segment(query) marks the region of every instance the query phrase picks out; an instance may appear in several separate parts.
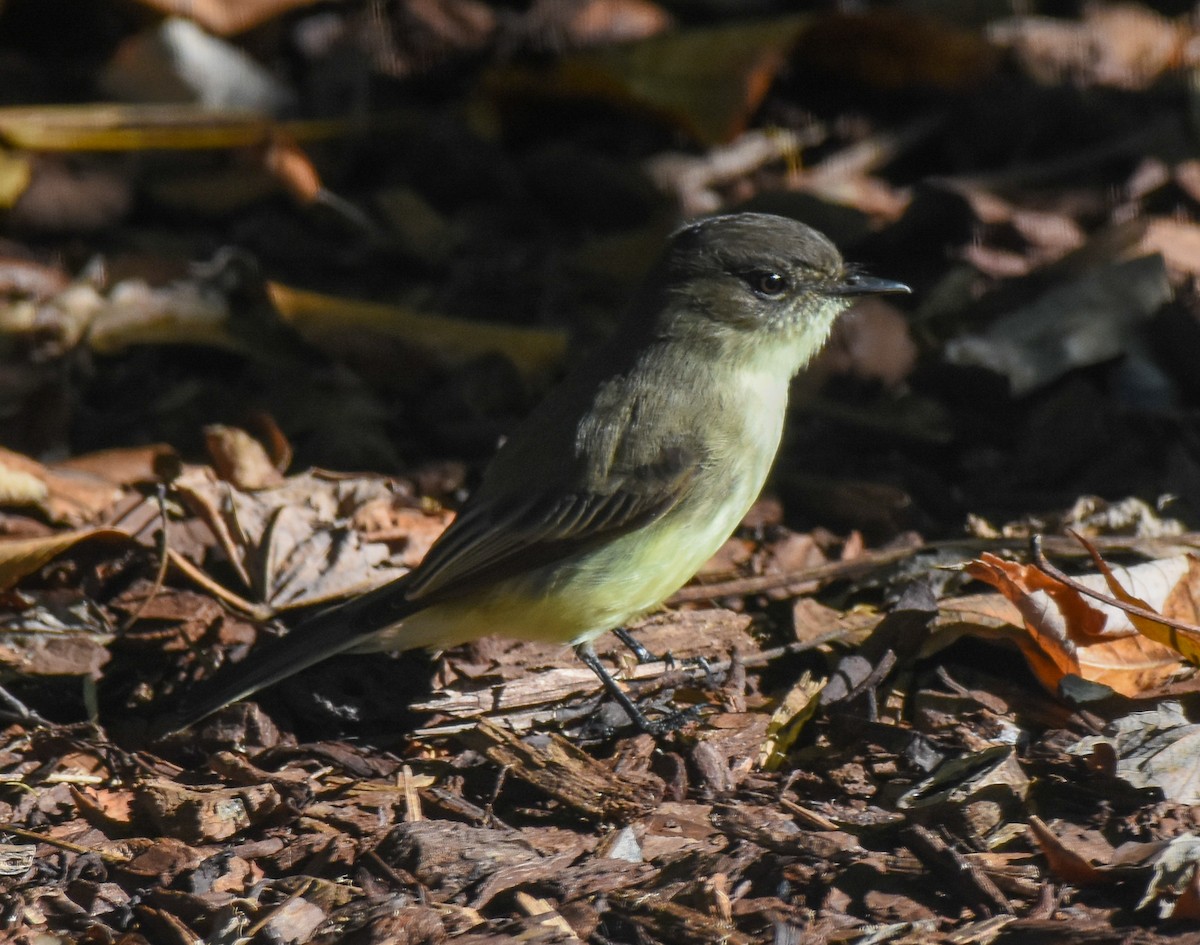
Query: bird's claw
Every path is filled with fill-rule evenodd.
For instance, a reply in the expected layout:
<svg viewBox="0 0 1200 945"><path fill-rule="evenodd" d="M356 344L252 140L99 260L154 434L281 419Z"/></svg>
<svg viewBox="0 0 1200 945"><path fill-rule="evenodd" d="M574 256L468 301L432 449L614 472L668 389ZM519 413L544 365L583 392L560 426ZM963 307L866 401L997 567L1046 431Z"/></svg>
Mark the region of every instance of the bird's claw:
<svg viewBox="0 0 1200 945"><path fill-rule="evenodd" d="M710 707L704 704L699 704L671 712L666 715L654 720L649 720L639 713L640 718L632 719L633 724L645 733L657 738L667 735L679 730L690 722L697 721L702 717L704 709Z"/></svg>

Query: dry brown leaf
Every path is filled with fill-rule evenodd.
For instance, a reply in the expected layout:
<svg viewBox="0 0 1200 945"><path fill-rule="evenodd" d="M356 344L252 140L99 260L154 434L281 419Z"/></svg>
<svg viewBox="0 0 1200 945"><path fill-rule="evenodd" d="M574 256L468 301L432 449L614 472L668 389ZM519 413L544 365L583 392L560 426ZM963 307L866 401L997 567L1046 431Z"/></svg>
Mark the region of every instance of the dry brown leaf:
<svg viewBox="0 0 1200 945"><path fill-rule="evenodd" d="M8 540L0 539L0 590L8 589L81 541L102 540L130 543L132 539L125 532L109 528L91 528L53 534L38 538Z"/></svg>
<svg viewBox="0 0 1200 945"><path fill-rule="evenodd" d="M274 19L290 11L314 4L318 0L140 0L143 4L165 14L190 18L210 32L224 36L237 34Z"/></svg>
<svg viewBox="0 0 1200 945"><path fill-rule="evenodd" d="M251 491L280 485L283 481L283 476L269 457L263 445L245 431L238 428L219 424L212 424L204 428L205 443L218 477L241 489Z"/></svg>
<svg viewBox="0 0 1200 945"><path fill-rule="evenodd" d="M1105 875L1101 868L1111 863L1113 848L1094 830L1086 838L1081 837L1074 843L1066 842L1050 830L1040 818L1032 815L1028 823L1034 840L1048 859L1050 868L1059 878L1072 883L1087 885L1113 881L1115 877Z"/></svg>
<svg viewBox="0 0 1200 945"><path fill-rule="evenodd" d="M545 70L516 65L499 68L484 77L484 95L502 105L525 100L594 100L646 110L675 123L704 144L730 140L742 131L766 94L780 68L810 22L807 16L791 16L711 27L682 30L636 42L572 54L558 59Z"/></svg>
<svg viewBox="0 0 1200 945"><path fill-rule="evenodd" d="M279 181L290 196L302 205L310 204L324 188L319 174L308 155L294 142L275 136L264 153L264 163L267 170Z"/></svg>
<svg viewBox="0 0 1200 945"><path fill-rule="evenodd" d="M368 541L384 542L397 545L398 563L407 568L415 567L424 557L433 543L454 519L454 512L437 507L417 508L399 503L395 496L367 501L352 516L352 525Z"/></svg>
<svg viewBox="0 0 1200 945"><path fill-rule="evenodd" d="M978 635L1000 634L1020 646L1039 680L1054 693L1065 675L1075 675L1107 686L1124 695L1135 696L1156 688L1179 673L1185 664L1174 650L1141 636L1123 611L1081 595L1033 567L1005 561L987 553L967 566L967 573L997 588L1020 611L1026 634L1013 634L998 626ZM1189 558L1183 555L1119 570L1122 582L1136 589L1144 599L1164 601L1189 571ZM1102 575L1086 575L1078 580L1099 591L1105 586Z"/></svg>
<svg viewBox="0 0 1200 945"><path fill-rule="evenodd" d="M174 452L164 445L105 450L66 460L47 466L20 454L0 447L0 505L35 506L52 522L79 525L107 518L124 494L123 486L157 481L174 460Z"/></svg>
<svg viewBox="0 0 1200 945"><path fill-rule="evenodd" d="M993 72L1000 60L993 49L974 32L955 27L945 20L916 14L902 9L877 7L862 14L834 14L818 19L796 49L797 61L844 79L852 79L878 89L927 89L960 90L976 84Z"/></svg>
<svg viewBox="0 0 1200 945"><path fill-rule="evenodd" d="M1073 217L1066 213L1049 209L1036 209L1013 203L970 178L952 179L945 180L945 186L966 199L982 226L979 238L962 249L962 257L983 273L996 277L1015 277L1027 275L1031 272L1083 247L1087 239L1085 231ZM1017 250L1008 247L1015 235L1022 243ZM998 233L1005 246L991 245ZM1141 255L1154 251L1147 248Z"/></svg>
<svg viewBox="0 0 1200 945"><path fill-rule="evenodd" d="M154 482L164 478L164 474L178 459L173 447L163 444L141 446L106 449L65 459L51 465L52 471L85 473L115 485L130 485Z"/></svg>
<svg viewBox="0 0 1200 945"><path fill-rule="evenodd" d="M847 614L822 604L810 597L801 597L796 599L792 610L793 634L797 642L803 643L824 638L836 633L845 632L848 624L852 625L852 632L865 635L881 619L881 615L864 609Z"/></svg>
<svg viewBox="0 0 1200 945"><path fill-rule="evenodd" d="M336 351L341 350L346 338L373 333L423 353L443 365L460 365L487 354L498 353L510 360L527 379L541 386L558 371L565 353L566 339L562 332L483 323L420 312L405 307L333 297L270 283L267 290L281 318L294 327L312 343Z"/></svg>
<svg viewBox="0 0 1200 945"><path fill-rule="evenodd" d="M786 531L782 537L767 547L760 573L765 574L790 573L820 566L827 563L829 559L813 537L805 533ZM797 583L765 592L769 598L779 600L814 593L820 585L815 580L805 583Z"/></svg>
<svg viewBox="0 0 1200 945"><path fill-rule="evenodd" d="M125 788L113 789L97 787L72 787L72 795L81 814L93 824L111 833L128 833L132 823L133 793Z"/></svg>
<svg viewBox="0 0 1200 945"><path fill-rule="evenodd" d="M1169 271L1177 280L1181 277L1200 278L1200 226L1193 222L1171 217L1156 217L1150 219L1140 245L1144 252L1161 254Z"/></svg>
<svg viewBox="0 0 1200 945"><path fill-rule="evenodd" d="M175 487L210 527L244 583L257 600L279 610L323 603L376 587L402 575L407 569L396 561L388 544L366 538L349 525L365 504L395 498L391 481L383 477L329 478L311 472L287 478L278 486L248 492L216 479L206 467L187 470L175 482Z"/></svg>
<svg viewBox="0 0 1200 945"><path fill-rule="evenodd" d="M1129 620L1143 637L1173 649L1194 665L1200 665L1200 616L1197 605L1200 600L1200 562L1192 555L1183 556L1187 566L1184 573L1160 602L1154 604L1127 591L1111 567L1103 560L1095 546L1082 536L1075 535L1087 549L1105 581L1112 596L1131 607L1159 614L1178 623L1190 624L1191 628L1168 625L1137 613L1126 611Z"/></svg>

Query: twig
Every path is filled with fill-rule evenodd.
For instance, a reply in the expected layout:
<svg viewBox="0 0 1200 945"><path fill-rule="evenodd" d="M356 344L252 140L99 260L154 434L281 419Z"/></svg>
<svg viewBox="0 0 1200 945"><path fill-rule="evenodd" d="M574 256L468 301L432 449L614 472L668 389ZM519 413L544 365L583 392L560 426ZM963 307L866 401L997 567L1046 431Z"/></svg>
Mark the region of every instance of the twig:
<svg viewBox="0 0 1200 945"><path fill-rule="evenodd" d="M167 555L170 563L196 584L236 610L256 620L265 621L275 616L273 608L251 602L223 586L214 580L198 567L173 550L168 548Z"/></svg>
<svg viewBox="0 0 1200 945"><path fill-rule="evenodd" d="M132 628L152 601L156 598L163 588L169 564L168 549L168 517L165 504L165 488L161 483L156 486L157 503L161 522L161 529L157 546L159 562L154 584L151 590L120 626L117 632L123 634Z"/></svg>
<svg viewBox="0 0 1200 945"><path fill-rule="evenodd" d="M48 836L10 824L0 824L0 832L9 833L22 838L52 846L63 850L81 855L95 855L105 862L111 864L124 864L128 858L120 855L96 850L53 837Z"/></svg>
<svg viewBox="0 0 1200 945"><path fill-rule="evenodd" d="M0 685L0 700L9 707L19 720L32 723L37 726L48 726L52 724L42 717L34 710L30 708L4 687Z"/></svg>
<svg viewBox="0 0 1200 945"><path fill-rule="evenodd" d="M903 834L905 843L913 853L939 878L955 892L975 911L986 917L1013 914L1012 906L990 878L978 867L927 828L914 824L907 828Z"/></svg>
<svg viewBox="0 0 1200 945"><path fill-rule="evenodd" d="M1170 618L1145 608L1130 604L1102 592L1090 588L1069 576L1051 564L1044 556L1041 545L1041 535L1033 535L1030 540L1031 556L1036 567L1048 576L1083 595L1090 597L1133 616L1142 618L1172 629L1194 634L1200 633L1200 627Z"/></svg>
<svg viewBox="0 0 1200 945"><path fill-rule="evenodd" d="M665 601L670 604L748 595L798 584L856 576L901 561L919 552L923 546L919 540L903 542L895 547L867 553L848 561L838 561L798 570L737 579L706 585L694 585L682 588Z"/></svg>

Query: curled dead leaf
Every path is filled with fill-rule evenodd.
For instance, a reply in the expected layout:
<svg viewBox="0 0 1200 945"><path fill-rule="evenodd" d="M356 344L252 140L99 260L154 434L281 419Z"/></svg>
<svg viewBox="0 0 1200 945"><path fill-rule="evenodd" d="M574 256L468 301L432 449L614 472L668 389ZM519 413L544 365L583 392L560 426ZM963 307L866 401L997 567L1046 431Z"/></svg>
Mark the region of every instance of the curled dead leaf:
<svg viewBox="0 0 1200 945"><path fill-rule="evenodd" d="M1055 693L1066 676L1072 675L1107 686L1124 695L1135 696L1153 690L1180 673L1185 664L1176 651L1139 634L1127 616L1119 609L1088 599L1034 567L1007 561L986 553L965 567L968 574L995 587L1020 611L1025 632L995 631L1018 645L1041 683ZM1188 556L1175 557L1120 570L1127 581L1147 595L1164 599L1189 570ZM1102 588L1104 578L1099 574L1081 577L1079 581Z"/></svg>

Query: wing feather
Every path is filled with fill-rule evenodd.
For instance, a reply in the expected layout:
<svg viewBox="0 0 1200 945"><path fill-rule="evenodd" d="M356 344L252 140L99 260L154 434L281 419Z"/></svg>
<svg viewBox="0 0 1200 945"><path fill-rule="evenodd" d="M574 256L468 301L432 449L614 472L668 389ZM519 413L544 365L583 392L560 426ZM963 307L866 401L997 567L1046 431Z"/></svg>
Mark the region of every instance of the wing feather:
<svg viewBox="0 0 1200 945"><path fill-rule="evenodd" d="M407 599L415 602L457 593L465 587L500 579L517 571L551 563L593 544L651 523L684 500L700 466L697 458L673 449L669 462L638 468L615 484L616 488L606 492L582 491L556 495L533 492L500 511L495 500L470 506L435 543L417 569L406 578Z"/></svg>

